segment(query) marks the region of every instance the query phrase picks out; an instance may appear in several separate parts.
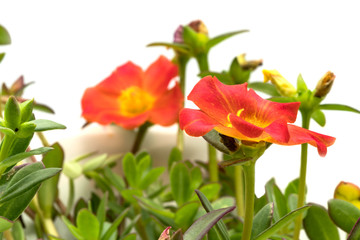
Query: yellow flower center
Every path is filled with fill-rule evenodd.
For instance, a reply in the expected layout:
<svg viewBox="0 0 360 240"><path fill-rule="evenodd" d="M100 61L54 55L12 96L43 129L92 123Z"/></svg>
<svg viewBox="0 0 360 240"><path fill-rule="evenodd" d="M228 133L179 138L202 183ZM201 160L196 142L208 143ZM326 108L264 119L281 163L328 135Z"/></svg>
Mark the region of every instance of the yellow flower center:
<svg viewBox="0 0 360 240"><path fill-rule="evenodd" d="M127 117L133 117L145 112L152 108L155 101L155 99L152 95L136 86L132 86L122 91L120 96L118 99L118 101L120 105L120 114Z"/></svg>

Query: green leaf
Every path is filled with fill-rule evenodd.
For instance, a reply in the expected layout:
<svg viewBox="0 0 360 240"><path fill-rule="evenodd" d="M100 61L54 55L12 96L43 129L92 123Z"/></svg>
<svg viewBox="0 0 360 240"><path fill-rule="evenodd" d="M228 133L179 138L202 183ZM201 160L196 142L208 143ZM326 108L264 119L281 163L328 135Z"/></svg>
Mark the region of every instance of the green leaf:
<svg viewBox="0 0 360 240"><path fill-rule="evenodd" d="M288 213L287 204L285 197L281 192L277 185L276 186L275 181L276 180L272 179L271 180L267 182L265 186L267 199L268 199L268 202L273 202L274 204L274 220L277 221Z"/></svg>
<svg viewBox="0 0 360 240"><path fill-rule="evenodd" d="M0 53L0 63L1 63L5 56L5 53Z"/></svg>
<svg viewBox="0 0 360 240"><path fill-rule="evenodd" d="M329 215L333 221L337 226L349 234L353 227L356 223L360 216L360 211L356 206L351 203L344 200L336 199L332 199L328 201L328 209Z"/></svg>
<svg viewBox="0 0 360 240"><path fill-rule="evenodd" d="M308 237L312 240L340 240L339 234L337 228L331 220L325 208L319 205L312 204L307 212L306 216L303 220L303 226Z"/></svg>
<svg viewBox="0 0 360 240"><path fill-rule="evenodd" d="M209 50L216 45L225 40L229 38L238 34L244 33L249 31L247 30L240 30L238 31L231 32L223 34L222 34L210 39L209 40L206 45L207 52Z"/></svg>
<svg viewBox="0 0 360 240"><path fill-rule="evenodd" d="M228 233L225 225L221 218L216 224L215 226L215 230L220 240L230 240L230 237ZM207 213L213 211L214 209L210 202L202 192L198 190L195 190L196 193L203 207Z"/></svg>
<svg viewBox="0 0 360 240"><path fill-rule="evenodd" d="M347 240L356 240L360 239L360 218L359 218L349 235Z"/></svg>
<svg viewBox="0 0 360 240"><path fill-rule="evenodd" d="M286 226L300 214L309 209L309 206L305 206L300 208L299 208L289 213L276 222L264 231L253 240L266 240L284 227Z"/></svg>
<svg viewBox="0 0 360 240"><path fill-rule="evenodd" d="M121 177L113 172L109 167L105 167L104 170L104 176L120 193L125 187L125 183L122 177Z"/></svg>
<svg viewBox="0 0 360 240"><path fill-rule="evenodd" d="M59 129L66 129L66 127L64 125L54 122L50 120L40 119L36 119L34 120L29 122L32 122L36 124L35 132L36 131L43 131Z"/></svg>
<svg viewBox="0 0 360 240"><path fill-rule="evenodd" d="M155 42L147 45L147 47L160 46L173 49L173 50L186 54L190 54L190 50L188 46L184 44L178 43L173 43L159 42Z"/></svg>
<svg viewBox="0 0 360 240"><path fill-rule="evenodd" d="M38 103L34 103L34 110L42 111L43 112L53 114L55 113L53 109L46 105Z"/></svg>
<svg viewBox="0 0 360 240"><path fill-rule="evenodd" d="M131 203L137 203L137 201L134 197L134 196L138 197L142 196L142 191L139 189L124 189L124 190L120 192L123 198L127 201Z"/></svg>
<svg viewBox="0 0 360 240"><path fill-rule="evenodd" d="M13 226L14 222L1 216L0 217L0 233L4 232L4 231L9 229Z"/></svg>
<svg viewBox="0 0 360 240"><path fill-rule="evenodd" d="M19 128L21 118L20 111L20 107L18 102L14 96L10 96L5 105L4 112L4 118L5 126L13 130L15 130L18 126Z"/></svg>
<svg viewBox="0 0 360 240"><path fill-rule="evenodd" d="M126 179L131 187L136 188L137 186L137 178L140 176L137 176L137 167L135 158L132 153L128 153L123 157L122 161L122 165L124 174Z"/></svg>
<svg viewBox="0 0 360 240"><path fill-rule="evenodd" d="M102 240L109 240L110 238L117 229L118 227L124 219L127 214L129 210L130 209L126 209L116 218L110 228L109 228L101 239Z"/></svg>
<svg viewBox="0 0 360 240"><path fill-rule="evenodd" d="M106 219L106 214L107 198L107 194L105 193L101 200L97 209L96 216L100 224L99 231L102 232L104 223Z"/></svg>
<svg viewBox="0 0 360 240"><path fill-rule="evenodd" d="M58 195L58 190L59 174L58 174L43 182L39 190L38 195L39 205L43 212L45 218L51 218L53 210L53 205ZM62 148L59 143L56 143L51 146L53 150L45 154L42 161L46 168L61 168L63 164L64 158L64 152Z"/></svg>
<svg viewBox="0 0 360 240"><path fill-rule="evenodd" d="M288 183L287 187L285 189L284 194L286 199L288 199L291 194L298 194L299 190L299 178L297 178Z"/></svg>
<svg viewBox="0 0 360 240"><path fill-rule="evenodd" d="M30 151L26 152L19 153L6 158L1 162L0 163L0 168L7 168L11 166L15 165L22 160L34 155L38 155L46 153L53 149L52 147L39 147L41 148L34 149Z"/></svg>
<svg viewBox="0 0 360 240"><path fill-rule="evenodd" d="M82 168L82 167L78 162L74 161L68 161L64 163L64 167L63 171L64 175L65 175L71 179L75 179L81 176L83 171Z"/></svg>
<svg viewBox="0 0 360 240"><path fill-rule="evenodd" d="M251 88L255 90L266 94L270 96L274 96L275 97L280 96L280 95L276 89L275 85L267 83L261 82L253 82L248 84L248 88Z"/></svg>
<svg viewBox="0 0 360 240"><path fill-rule="evenodd" d="M231 85L235 84L234 80L228 73L224 71L225 72L219 72L203 71L198 76L202 78L211 75L209 76L215 77L221 82L227 85Z"/></svg>
<svg viewBox="0 0 360 240"><path fill-rule="evenodd" d="M273 203L269 203L263 207L255 216L253 222L252 232L251 235L251 239L253 239L268 228L270 227L273 217L274 209L274 205Z"/></svg>
<svg viewBox="0 0 360 240"><path fill-rule="evenodd" d="M139 188L144 190L146 189L153 183L157 180L158 180L161 175L165 170L165 167L157 167L159 168L154 168L149 171L146 175L146 176L141 179L139 186Z"/></svg>
<svg viewBox="0 0 360 240"><path fill-rule="evenodd" d="M206 214L198 219L195 223L191 225L189 229L187 230L183 236L183 240L201 240L210 229L224 216L235 209L236 207L234 206L232 207L224 208L216 210L211 211Z"/></svg>
<svg viewBox="0 0 360 240"><path fill-rule="evenodd" d="M275 102L284 103L293 102L297 101L292 97L282 97L278 96L280 97L272 97L267 100L269 100Z"/></svg>
<svg viewBox="0 0 360 240"><path fill-rule="evenodd" d="M81 234L80 230L73 225L65 216L61 216L62 221L63 221L73 236L77 239L83 239Z"/></svg>
<svg viewBox="0 0 360 240"><path fill-rule="evenodd" d="M189 200L192 194L193 189L190 189L189 186L191 186L191 182L189 170L184 163L178 162L172 168L170 174L170 179L171 191L175 201L176 201L179 206L180 206Z"/></svg>
<svg viewBox="0 0 360 240"><path fill-rule="evenodd" d="M184 231L189 228L193 221L199 207L199 203L197 202L190 202L183 205L181 206L183 207L178 208L175 214L175 224Z"/></svg>
<svg viewBox="0 0 360 240"><path fill-rule="evenodd" d="M324 110L330 110L347 111L356 113L360 113L360 111L356 109L346 105L340 104L323 104L319 106L319 109Z"/></svg>
<svg viewBox="0 0 360 240"><path fill-rule="evenodd" d="M231 78L233 82L233 84L242 84L248 81L250 77L251 71L251 69L243 69L240 65L238 61L237 57L235 57L232 62L230 66L229 74L231 75Z"/></svg>
<svg viewBox="0 0 360 240"><path fill-rule="evenodd" d="M1 25L0 26L0 45L6 45L11 43L11 39L9 34L7 30Z"/></svg>
<svg viewBox="0 0 360 240"><path fill-rule="evenodd" d="M15 133L12 129L5 127L0 126L0 132L1 132L6 135L10 136L14 136L15 134Z"/></svg>
<svg viewBox="0 0 360 240"><path fill-rule="evenodd" d="M173 163L175 162L179 162L182 161L183 158L182 153L177 147L174 147L171 151L169 156L168 163L168 171L170 171Z"/></svg>
<svg viewBox="0 0 360 240"><path fill-rule="evenodd" d="M312 113L311 118L315 120L320 126L324 127L326 123L326 121L325 114L319 109L316 110Z"/></svg>
<svg viewBox="0 0 360 240"><path fill-rule="evenodd" d="M209 183L204 185L198 190L201 192L211 201L215 200L219 194L219 193L221 189L221 184L219 183ZM195 200L197 199L196 195L193 195L192 199L191 197L191 201Z"/></svg>
<svg viewBox="0 0 360 240"><path fill-rule="evenodd" d="M20 221L16 221L13 226L11 232L12 230L12 233L14 240L25 240L25 235L24 230L22 226L22 223ZM1 222L0 224L1 226Z"/></svg>
<svg viewBox="0 0 360 240"><path fill-rule="evenodd" d="M15 221L18 217L25 209L29 204L33 198L39 187L40 183L32 188L28 189L25 193L15 198L0 205L0 215L10 220ZM15 183L32 172L45 168L41 162L36 163L31 164L24 166L15 168L15 174L12 170L6 174L2 175L0 181L0 192L2 192L13 182Z"/></svg>
<svg viewBox="0 0 360 240"><path fill-rule="evenodd" d="M300 92L304 92L308 91L308 88L301 74L299 74L297 81L297 91Z"/></svg>
<svg viewBox="0 0 360 240"><path fill-rule="evenodd" d="M78 230L82 237L82 239L91 240L98 240L100 235L100 225L98 219L87 209L83 209L81 210L80 210L77 216L76 222Z"/></svg>
<svg viewBox="0 0 360 240"><path fill-rule="evenodd" d="M55 175L61 171L61 168L50 168L46 169L41 169L33 172L27 175L18 181L15 182L11 180L8 186L2 194L0 198L0 203L3 203L19 196L27 191L32 188L36 186L45 180Z"/></svg>
<svg viewBox="0 0 360 240"><path fill-rule="evenodd" d="M203 180L203 179L200 167L195 167L190 170L191 182L191 187L189 188L193 189L197 189L202 184Z"/></svg>
<svg viewBox="0 0 360 240"><path fill-rule="evenodd" d="M122 240L136 240L136 234L134 233L126 235L124 238L120 239Z"/></svg>
<svg viewBox="0 0 360 240"><path fill-rule="evenodd" d="M146 154L145 156L141 157L137 164L136 168L137 172L138 179L137 180L137 185L139 185L141 179L146 176L146 175L150 169L152 164L152 161L150 155Z"/></svg>
<svg viewBox="0 0 360 240"><path fill-rule="evenodd" d="M106 154L102 154L93 158L92 158L85 163L82 167L82 169L84 173L90 171L92 171L102 166L107 158L109 156Z"/></svg>

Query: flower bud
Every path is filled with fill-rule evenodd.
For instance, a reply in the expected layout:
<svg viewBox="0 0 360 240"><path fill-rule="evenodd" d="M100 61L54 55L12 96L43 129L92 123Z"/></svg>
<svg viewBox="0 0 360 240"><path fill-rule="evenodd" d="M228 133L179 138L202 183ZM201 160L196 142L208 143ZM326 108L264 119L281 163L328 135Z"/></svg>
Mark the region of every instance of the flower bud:
<svg viewBox="0 0 360 240"><path fill-rule="evenodd" d="M345 182L343 181L339 183L335 190L334 194L334 198L344 200L349 202L353 204L360 209L360 188L354 184L347 182Z"/></svg>
<svg viewBox="0 0 360 240"><path fill-rule="evenodd" d="M21 119L21 123L23 123L29 120L32 115L33 107L34 100L32 99L21 103L20 105Z"/></svg>
<svg viewBox="0 0 360 240"><path fill-rule="evenodd" d="M332 86L335 79L335 74L329 71L319 80L319 81L317 84L314 95L316 97L322 98L326 96L329 92L330 91Z"/></svg>
<svg viewBox="0 0 360 240"><path fill-rule="evenodd" d="M207 36L208 36L208 30L205 24L200 20L196 20L191 22L187 25L190 26L195 32L203 34Z"/></svg>
<svg viewBox="0 0 360 240"><path fill-rule="evenodd" d="M6 127L7 127L13 130L19 126L21 119L20 107L18 102L15 97L11 96L8 100L5 105L4 114L4 119Z"/></svg>
<svg viewBox="0 0 360 240"><path fill-rule="evenodd" d="M242 69L245 70L249 70L253 71L258 67L262 65L263 61L262 59L257 60L253 60L247 61L245 58L245 54L240 54L242 55L237 56L237 61Z"/></svg>
<svg viewBox="0 0 360 240"><path fill-rule="evenodd" d="M275 86L280 95L287 97L291 97L295 95L297 91L296 90L294 86L290 83L276 70L265 70L264 68L263 72L264 76L264 82L266 82L271 81Z"/></svg>

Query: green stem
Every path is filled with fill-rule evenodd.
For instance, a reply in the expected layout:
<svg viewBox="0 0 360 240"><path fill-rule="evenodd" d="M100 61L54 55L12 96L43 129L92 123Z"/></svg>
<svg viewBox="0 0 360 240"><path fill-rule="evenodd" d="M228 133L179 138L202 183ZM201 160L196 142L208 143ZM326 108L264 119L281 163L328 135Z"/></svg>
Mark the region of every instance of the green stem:
<svg viewBox="0 0 360 240"><path fill-rule="evenodd" d="M255 187L255 161L249 161L249 163L243 165L243 168L245 180L245 207L246 205L245 212L244 223L242 236L242 240L250 240L251 236L252 227L254 214L254 209Z"/></svg>
<svg viewBox="0 0 360 240"><path fill-rule="evenodd" d="M208 155L209 169L210 181L213 182L217 182L219 179L218 163L217 162L216 149L212 146L209 143L208 148ZM209 69L208 58L207 53L200 53L195 56L200 70L200 72L209 71Z"/></svg>
<svg viewBox="0 0 360 240"><path fill-rule="evenodd" d="M149 122L147 122L145 123L139 127L131 152L134 154L136 154L140 148L146 133L149 127L153 125Z"/></svg>
<svg viewBox="0 0 360 240"><path fill-rule="evenodd" d="M212 145L208 144L208 150L209 164L209 168L210 182L217 182L219 181L218 166L216 152L216 150Z"/></svg>
<svg viewBox="0 0 360 240"><path fill-rule="evenodd" d="M297 208L304 206L306 199L305 200L306 184L307 163L308 149L308 144L306 143L301 145L301 162L300 171L299 182L298 199ZM302 214L301 214L296 218L295 222L294 233L293 240L297 240L299 239L300 233L302 226ZM305 111L301 111L302 117L302 127L306 129L309 129L311 115L309 112Z"/></svg>
<svg viewBox="0 0 360 240"><path fill-rule="evenodd" d="M186 71L187 63L189 59L187 56L184 56L178 53L177 56L179 71L179 76L180 80L179 81L181 90L183 94L183 96L185 96L186 84ZM177 148L182 152L183 152L184 146L184 134L179 125L178 124L177 141ZM184 104L183 102L183 106L184 108Z"/></svg>
<svg viewBox="0 0 360 240"><path fill-rule="evenodd" d="M238 216L242 218L244 217L244 211L245 207L244 200L244 187L243 170L241 165L235 165L234 168L235 172L234 170L235 191L235 195L237 210Z"/></svg>
<svg viewBox="0 0 360 240"><path fill-rule="evenodd" d="M50 145L45 136L42 132L37 132L37 134L42 143L43 146L45 147L49 147Z"/></svg>

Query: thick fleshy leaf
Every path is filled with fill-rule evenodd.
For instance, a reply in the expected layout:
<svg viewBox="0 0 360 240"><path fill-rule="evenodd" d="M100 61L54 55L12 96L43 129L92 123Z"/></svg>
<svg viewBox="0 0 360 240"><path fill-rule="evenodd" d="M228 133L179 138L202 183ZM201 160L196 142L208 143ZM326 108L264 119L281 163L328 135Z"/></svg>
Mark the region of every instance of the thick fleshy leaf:
<svg viewBox="0 0 360 240"><path fill-rule="evenodd" d="M129 211L129 209L126 209L115 219L110 228L109 228L101 239L104 240L109 240L111 237L116 231L118 227L122 222Z"/></svg>
<svg viewBox="0 0 360 240"><path fill-rule="evenodd" d="M191 180L189 170L187 166L183 163L181 162L177 162L172 168L170 174L170 181L171 191L175 201L180 206L189 200L192 194L192 189L189 188Z"/></svg>
<svg viewBox="0 0 360 240"><path fill-rule="evenodd" d="M138 187L139 185L139 188L144 190L148 188L151 184L158 180L159 178L165 170L165 167L157 167L159 168L154 168L149 171L140 181Z"/></svg>
<svg viewBox="0 0 360 240"><path fill-rule="evenodd" d="M11 39L9 34L7 30L1 25L0 26L0 45L6 45L11 43Z"/></svg>
<svg viewBox="0 0 360 240"><path fill-rule="evenodd" d="M347 111L356 113L360 113L360 111L356 109L346 105L340 104L323 104L318 107L322 110L330 110Z"/></svg>
<svg viewBox="0 0 360 240"><path fill-rule="evenodd" d="M36 124L35 132L36 131L43 131L59 129L65 129L67 128L63 125L50 120L40 119L35 119L37 120L29 121Z"/></svg>
<svg viewBox="0 0 360 240"><path fill-rule="evenodd" d="M98 219L87 209L81 209L78 214L76 221L78 230L82 237L82 239L93 240L98 240L100 235L100 225Z"/></svg>
<svg viewBox="0 0 360 240"><path fill-rule="evenodd" d="M186 231L186 229L188 229L193 222L198 209L199 209L199 203L197 202L190 202L183 205L179 208L177 210L175 214L175 224L181 228L182 230Z"/></svg>
<svg viewBox="0 0 360 240"><path fill-rule="evenodd" d="M173 163L178 162L182 160L183 160L182 151L181 151L176 147L174 147L171 151L169 156L168 163L168 171L170 171Z"/></svg>
<svg viewBox="0 0 360 240"><path fill-rule="evenodd" d="M306 206L299 208L289 213L282 218L278 221L273 224L259 235L254 238L254 240L267 240L267 239L275 234L281 229L286 226L292 221L300 214L309 209L309 206Z"/></svg>
<svg viewBox="0 0 360 240"><path fill-rule="evenodd" d="M360 217L351 231L349 235L347 240L356 240L360 239Z"/></svg>
<svg viewBox="0 0 360 240"><path fill-rule="evenodd" d="M281 192L279 188L276 184L274 179L271 179L271 180L267 182L265 186L266 194L268 201L274 203L274 220L277 221L288 213L287 204L285 197Z"/></svg>
<svg viewBox="0 0 360 240"><path fill-rule="evenodd" d="M304 92L308 91L308 88L301 74L299 74L297 81L297 91L300 92Z"/></svg>
<svg viewBox="0 0 360 240"><path fill-rule="evenodd" d="M62 221L64 222L66 226L69 230L72 235L77 239L82 239L82 236L80 230L70 222L67 218L68 217L62 216L61 217Z"/></svg>
<svg viewBox="0 0 360 240"><path fill-rule="evenodd" d="M216 45L225 40L229 38L238 34L244 33L249 31L247 30L240 30L238 31L231 32L223 34L222 34L210 39L207 43L206 46L207 50L209 50Z"/></svg>
<svg viewBox="0 0 360 240"><path fill-rule="evenodd" d="M216 224L215 226L215 230L217 233L220 240L230 240L230 237L228 233L225 225L221 218ZM207 213L213 211L214 209L210 202L202 192L198 190L195 190L195 191L197 195L200 200L203 207Z"/></svg>
<svg viewBox="0 0 360 240"><path fill-rule="evenodd" d="M260 92L264 93L270 96L280 96L280 95L276 89L276 87L272 84L261 82L252 82L248 84L248 87Z"/></svg>
<svg viewBox="0 0 360 240"><path fill-rule="evenodd" d="M339 234L337 228L331 220L325 208L319 205L312 204L307 212L306 216L303 220L303 225L306 233L310 240L340 240Z"/></svg>
<svg viewBox="0 0 360 240"><path fill-rule="evenodd" d="M10 229L13 226L14 222L7 219L1 216L0 217L0 234L6 230Z"/></svg>
<svg viewBox="0 0 360 240"><path fill-rule="evenodd" d="M311 118L315 120L320 126L324 127L326 123L326 118L324 113L319 109L315 111L314 111L311 116Z"/></svg>
<svg viewBox="0 0 360 240"><path fill-rule="evenodd" d="M232 207L224 208L208 212L207 214L201 217L194 223L191 226L185 233L183 236L183 240L201 240L210 229L224 216L235 209L236 207L234 206Z"/></svg>
<svg viewBox="0 0 360 240"><path fill-rule="evenodd" d="M332 199L328 201L328 209L329 215L335 224L340 228L346 232L349 233L360 217L360 210L354 205L344 200L336 199Z"/></svg>
<svg viewBox="0 0 360 240"><path fill-rule="evenodd" d="M14 182L14 181L10 182L8 186L2 194L0 198L0 203L3 203L19 196L27 191L32 188L36 186L45 180L55 175L60 171L61 171L61 168L50 168L46 169L41 169L31 173L24 177L18 181Z"/></svg>
<svg viewBox="0 0 360 240"><path fill-rule="evenodd" d="M15 134L15 133L12 129L5 127L0 126L0 132L6 135L10 136L14 136Z"/></svg>
<svg viewBox="0 0 360 240"><path fill-rule="evenodd" d="M190 54L190 50L188 46L184 44L178 43L173 43L159 42L155 42L147 45L147 47L162 46L168 48L170 48L176 51L180 52L184 54Z"/></svg>
<svg viewBox="0 0 360 240"><path fill-rule="evenodd" d="M130 153L128 153L123 157L122 162L123 171L127 181L132 188L136 188L138 180L136 163L134 156Z"/></svg>
<svg viewBox="0 0 360 240"><path fill-rule="evenodd" d="M299 178L297 178L288 183L287 187L285 189L284 194L286 199L288 199L291 194L298 194L299 190Z"/></svg>
<svg viewBox="0 0 360 240"><path fill-rule="evenodd" d="M46 153L54 149L51 147L39 147L41 148L31 150L27 152L24 152L16 154L6 158L1 162L0 163L0 168L4 168L5 169L11 166L15 165L22 160L34 155L38 155Z"/></svg>
<svg viewBox="0 0 360 240"><path fill-rule="evenodd" d="M262 232L269 228L273 219L274 208L274 204L273 203L269 203L263 207L255 216L253 222L252 232L251 235L251 239L253 239Z"/></svg>
<svg viewBox="0 0 360 240"><path fill-rule="evenodd" d="M53 209L53 205L58 195L58 189L59 175L57 175L43 182L39 190L38 195L39 205L43 212L45 218L52 218ZM62 168L63 163L64 159L64 151L59 143L56 143L51 146L53 150L45 154L42 161L46 168Z"/></svg>
<svg viewBox="0 0 360 240"><path fill-rule="evenodd" d="M0 63L1 63L5 56L5 53L0 53Z"/></svg>

